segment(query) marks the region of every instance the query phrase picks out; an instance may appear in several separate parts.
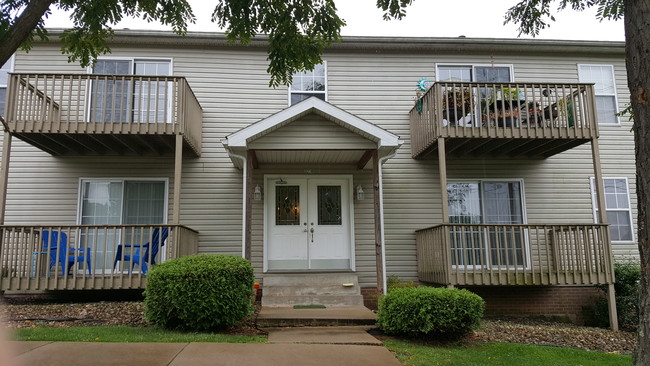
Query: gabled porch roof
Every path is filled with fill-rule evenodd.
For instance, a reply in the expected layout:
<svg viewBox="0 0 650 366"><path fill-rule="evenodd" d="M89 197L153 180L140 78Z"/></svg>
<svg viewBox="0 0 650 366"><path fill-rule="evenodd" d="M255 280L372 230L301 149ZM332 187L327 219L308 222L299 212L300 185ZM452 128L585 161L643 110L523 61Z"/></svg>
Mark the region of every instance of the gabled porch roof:
<svg viewBox="0 0 650 366"><path fill-rule="evenodd" d="M238 131L226 137L222 142L230 154L245 154L246 150L254 149L252 143L301 119L310 115L316 115L361 138L367 142L357 147L342 146L335 143L337 138L335 134L323 138L332 138L332 144L327 144L327 148L316 146L307 150L304 146L293 149L289 143L262 151L258 151L258 155L270 155L266 157L261 156L257 158L268 159L274 159L272 150L295 151L308 163L312 159L328 159L327 154L331 152L332 163L343 162L339 159L354 159L362 169L365 165L364 160L369 146L372 146L372 150L377 150L380 157L392 154L403 142L398 136L316 97L312 97L302 102L291 106ZM231 155L231 159L236 166L241 168L241 161ZM318 154L313 153L318 150ZM335 157L340 161L335 161Z"/></svg>

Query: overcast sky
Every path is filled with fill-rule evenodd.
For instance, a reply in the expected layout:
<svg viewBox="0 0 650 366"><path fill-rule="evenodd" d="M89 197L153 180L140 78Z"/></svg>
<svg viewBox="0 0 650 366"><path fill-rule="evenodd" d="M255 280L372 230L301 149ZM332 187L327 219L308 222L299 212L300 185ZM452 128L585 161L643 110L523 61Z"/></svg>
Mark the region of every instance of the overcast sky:
<svg viewBox="0 0 650 366"><path fill-rule="evenodd" d="M460 36L486 38L517 38L517 28L514 24L503 25L504 16L508 8L514 5L518 0L415 0L412 6L408 8L406 18L401 21L382 21L382 12L376 8L376 0L335 0L341 16L348 24L342 31L342 35L437 37L455 37ZM576 12L568 10L556 14L556 22L542 32L537 38L550 39L599 40L624 41L623 21L597 21L594 8L584 12ZM215 3L207 0L189 0L197 17L197 24L189 26L190 31L221 31L209 20ZM148 29L167 29L160 25L137 20L128 20L120 23L113 28ZM49 27L66 27L71 25L65 13L55 12L45 24Z"/></svg>

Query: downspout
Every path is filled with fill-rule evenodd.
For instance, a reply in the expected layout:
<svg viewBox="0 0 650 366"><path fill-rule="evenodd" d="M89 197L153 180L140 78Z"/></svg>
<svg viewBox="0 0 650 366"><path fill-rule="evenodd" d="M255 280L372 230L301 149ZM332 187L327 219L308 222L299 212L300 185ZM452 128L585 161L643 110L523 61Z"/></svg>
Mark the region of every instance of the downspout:
<svg viewBox="0 0 650 366"><path fill-rule="evenodd" d="M397 153L397 149L390 154L386 156L379 159L378 166L378 173L379 195L379 210L381 226L380 230L381 238L382 264L382 272L383 290L385 296L387 293L387 284L386 261L385 241L384 216L383 186L383 171L382 167L384 162L389 159L394 157Z"/></svg>
<svg viewBox="0 0 650 366"><path fill-rule="evenodd" d="M246 219L247 215L246 204L246 197L247 189L246 184L248 171L247 173L247 161L246 157L241 155L235 154L230 151L227 152L231 158L236 158L242 160L243 170L243 181L242 185L243 189L242 194L242 198L243 202L242 207L243 211L242 218L242 255L241 253L242 258L245 258L246 242Z"/></svg>

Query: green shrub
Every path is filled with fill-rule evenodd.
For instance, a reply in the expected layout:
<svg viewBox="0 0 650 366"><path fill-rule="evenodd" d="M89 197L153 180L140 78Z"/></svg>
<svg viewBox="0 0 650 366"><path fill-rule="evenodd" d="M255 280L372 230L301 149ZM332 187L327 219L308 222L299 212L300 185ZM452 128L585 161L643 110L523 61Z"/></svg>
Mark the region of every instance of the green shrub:
<svg viewBox="0 0 650 366"><path fill-rule="evenodd" d="M478 326L483 314L485 305L483 299L477 295L467 290L425 287L419 287L396 288L380 299L378 317L378 327L390 334L398 334L410 336L425 336L441 335L449 337L459 337Z"/></svg>
<svg viewBox="0 0 650 366"><path fill-rule="evenodd" d="M249 261L239 257L219 255L195 255L167 261L152 267L147 274L148 283L145 292L145 316L149 322L166 328L202 331L226 327L236 324L252 313L251 298L254 280L253 269Z"/></svg>
<svg viewBox="0 0 650 366"><path fill-rule="evenodd" d="M615 294L619 327L624 330L634 331L638 328L639 314L638 302L639 298L638 289L640 278L640 267L638 263L617 263L615 266ZM594 322L596 326L605 327L609 327L609 314L607 300L604 298L598 298L591 310ZM603 291L607 291L607 286L599 286Z"/></svg>
<svg viewBox="0 0 650 366"><path fill-rule="evenodd" d="M389 275L387 278L387 288L388 292L390 292L395 289L400 288L404 288L417 287L416 283L412 281L402 281L398 276L394 275Z"/></svg>

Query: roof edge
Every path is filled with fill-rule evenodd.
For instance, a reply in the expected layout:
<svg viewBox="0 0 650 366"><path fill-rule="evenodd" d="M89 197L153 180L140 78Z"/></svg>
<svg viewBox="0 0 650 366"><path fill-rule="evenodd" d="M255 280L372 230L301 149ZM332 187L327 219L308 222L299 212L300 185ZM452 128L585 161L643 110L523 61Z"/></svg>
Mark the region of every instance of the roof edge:
<svg viewBox="0 0 650 366"><path fill-rule="evenodd" d="M625 54L625 42L619 41L558 40L510 38L422 37L391 37L369 36L343 36L340 42L335 43L328 47L327 51L346 50L368 51L389 50L401 51L408 50L423 52L429 51L482 52L550 53L563 54L588 53L595 54ZM254 37L248 45L234 44L229 41L224 32L188 32L184 37L171 31L151 30L116 29L110 44L123 44L172 45L176 47L198 47L215 46L253 48L268 48L268 38L265 34ZM64 28L47 29L50 35L57 36L61 34Z"/></svg>

